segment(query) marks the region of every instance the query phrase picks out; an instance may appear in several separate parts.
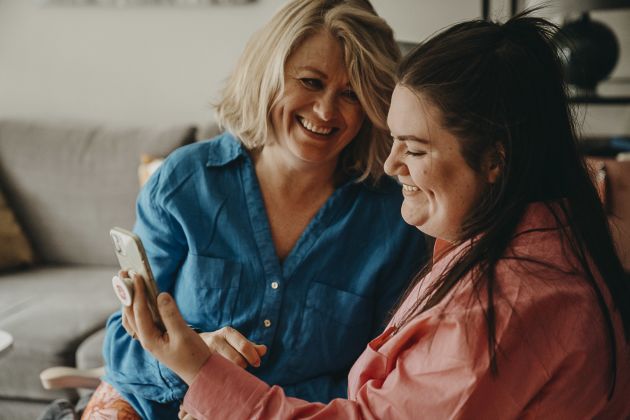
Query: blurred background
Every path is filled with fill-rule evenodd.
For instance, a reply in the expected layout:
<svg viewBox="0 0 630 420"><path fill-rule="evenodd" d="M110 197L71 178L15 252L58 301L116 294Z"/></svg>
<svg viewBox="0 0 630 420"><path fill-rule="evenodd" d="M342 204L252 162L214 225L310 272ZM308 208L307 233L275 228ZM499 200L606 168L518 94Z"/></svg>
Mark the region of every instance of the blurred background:
<svg viewBox="0 0 630 420"><path fill-rule="evenodd" d="M125 1L111 1L115 6L54 4L41 0L0 0L0 117L86 119L91 121L129 124L182 123L202 124L212 119L211 103L216 97L249 37L283 4L284 0L237 1L233 4L226 0L208 6L144 5L117 6ZM465 19L481 17L485 11L492 19L504 19L512 13L514 4L521 8L542 3L540 1L416 0L373 0L374 7L393 27L399 40L417 42L445 26ZM630 9L592 11L592 18L605 22L617 36L620 46L620 58L608 80L598 86L598 91L607 95L629 95L630 88ZM588 135L621 135L630 133L630 108L627 104L579 105L584 132ZM556 1L549 1L541 14L561 23L568 13Z"/></svg>

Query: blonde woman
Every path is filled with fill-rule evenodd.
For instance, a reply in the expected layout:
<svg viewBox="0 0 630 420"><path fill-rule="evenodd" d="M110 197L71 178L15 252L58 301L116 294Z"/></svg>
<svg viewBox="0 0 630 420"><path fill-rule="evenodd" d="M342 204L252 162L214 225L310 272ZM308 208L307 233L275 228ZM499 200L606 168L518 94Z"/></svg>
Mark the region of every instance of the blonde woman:
<svg viewBox="0 0 630 420"><path fill-rule="evenodd" d="M170 156L139 194L135 232L142 238L160 290L172 293L188 323L201 331L207 346L270 384L282 385L289 395L323 403L346 395L348 370L367 342L382 330L384 319L424 258L423 236L398 218L401 201L398 184L383 175L383 163L392 144L386 127L386 114L394 84L393 71L400 54L389 27L376 13L368 1L294 0L285 5L249 43L217 106L218 119L227 132L213 140L181 149ZM107 373L92 402L107 394L113 402L119 394L142 418L173 418L188 387L180 378L145 351L136 339L136 323L117 312L109 321L104 350Z"/></svg>

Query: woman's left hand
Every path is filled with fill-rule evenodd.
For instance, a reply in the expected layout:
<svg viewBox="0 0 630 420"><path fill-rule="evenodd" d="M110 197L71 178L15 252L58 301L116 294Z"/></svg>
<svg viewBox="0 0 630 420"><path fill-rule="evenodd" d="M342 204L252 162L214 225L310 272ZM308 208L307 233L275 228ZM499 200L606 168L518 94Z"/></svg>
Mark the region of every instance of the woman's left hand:
<svg viewBox="0 0 630 420"><path fill-rule="evenodd" d="M197 333L190 329L182 317L172 297L166 293L161 293L158 297L158 309L162 318L166 331L162 332L153 322L147 303L144 285L140 277L134 277L134 296L132 308L124 308L125 314L143 348L150 352L154 357L173 371L185 382L190 385L202 367L211 355L211 351Z"/></svg>

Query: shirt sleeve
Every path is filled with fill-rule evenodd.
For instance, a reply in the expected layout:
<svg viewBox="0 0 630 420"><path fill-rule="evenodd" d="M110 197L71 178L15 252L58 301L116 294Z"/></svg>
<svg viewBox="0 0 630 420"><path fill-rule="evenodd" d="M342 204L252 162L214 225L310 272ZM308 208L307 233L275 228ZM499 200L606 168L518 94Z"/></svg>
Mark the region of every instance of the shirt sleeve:
<svg viewBox="0 0 630 420"><path fill-rule="evenodd" d="M577 382L590 390L589 379L580 378L580 372L586 368L588 357L581 357L577 354L563 357L543 355L548 344L553 344L553 334L533 337L517 333L522 330L514 327L516 317L537 335L530 322L540 316L531 311L518 317L511 313L499 323L497 337L503 346L497 357L500 374L494 375L490 366L486 335L482 333L485 322L482 308L473 305L473 310L453 316L436 313L424 319L413 321L414 325L398 332L383 347L389 347L384 354L370 344L351 375L352 380L360 382L350 400L336 399L327 404L311 403L286 396L282 389L276 386L271 387L217 355L211 357L194 380L184 400L185 410L198 419L224 418L239 419L261 418L288 419L332 419L471 418L514 418L525 415L559 418L551 413L561 413L560 418L575 418L586 412L578 396L583 387L570 385ZM549 385L557 382L561 385L554 392L566 405L553 404L555 411L542 411L539 402L548 396ZM572 394L573 403L564 398ZM567 371L572 372L568 380ZM594 374L585 378L598 377Z"/></svg>
<svg viewBox="0 0 630 420"><path fill-rule="evenodd" d="M311 396L310 401L323 401L327 402L335 398L343 397L344 399L347 395L347 372L344 371L341 377L330 375L325 375L300 382L296 384L285 386L283 388L285 393L289 396Z"/></svg>
<svg viewBox="0 0 630 420"><path fill-rule="evenodd" d="M123 328L121 312L116 312L108 321L103 353L106 364L106 380L121 392L132 394L138 397L159 402L169 402L182 398L187 388L184 382L165 366L159 363L151 354L144 350L138 341L131 338ZM177 272L187 251L186 243L181 227L164 208L164 198L161 192L160 175L164 172L162 166L149 180L140 193L137 203L137 216L134 231L141 239L149 260L152 271L160 292L166 291L172 293Z"/></svg>
<svg viewBox="0 0 630 420"><path fill-rule="evenodd" d="M417 346L412 345L419 335L419 331L414 331L400 341L401 351L396 359L386 363L395 366L387 375L369 366L356 374L360 377L369 377L359 388L354 400L336 399L327 404L312 403L286 396L283 390L276 386L271 387L217 355L213 355L204 366L191 386L184 400L184 409L198 419L225 418L241 419L258 418L291 419L297 418L324 419L336 418L355 419L447 418L467 407L467 398L474 392L483 394L486 390L476 389L481 383L479 373L484 374L484 369L471 368L472 364L460 350L461 340L465 340L461 323L445 320L431 339ZM373 353L377 359L385 357L369 347L365 351ZM432 327L424 324L420 329L428 334ZM432 353L428 353L428 347L432 347Z"/></svg>

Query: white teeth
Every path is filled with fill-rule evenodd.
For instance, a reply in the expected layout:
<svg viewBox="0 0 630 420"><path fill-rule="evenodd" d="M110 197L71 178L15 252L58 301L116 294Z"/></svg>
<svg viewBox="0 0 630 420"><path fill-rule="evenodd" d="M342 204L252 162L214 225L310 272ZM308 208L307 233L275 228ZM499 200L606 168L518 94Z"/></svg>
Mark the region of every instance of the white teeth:
<svg viewBox="0 0 630 420"><path fill-rule="evenodd" d="M299 120L304 127L308 130L317 134L326 135L330 134L333 130L332 128L319 127L315 125L309 121L301 117L300 116Z"/></svg>
<svg viewBox="0 0 630 420"><path fill-rule="evenodd" d="M418 187L405 184L402 184L403 191L412 192L419 191L419 189Z"/></svg>

